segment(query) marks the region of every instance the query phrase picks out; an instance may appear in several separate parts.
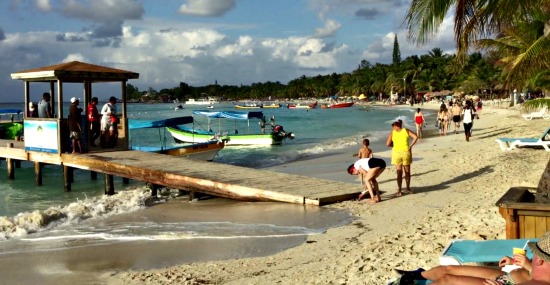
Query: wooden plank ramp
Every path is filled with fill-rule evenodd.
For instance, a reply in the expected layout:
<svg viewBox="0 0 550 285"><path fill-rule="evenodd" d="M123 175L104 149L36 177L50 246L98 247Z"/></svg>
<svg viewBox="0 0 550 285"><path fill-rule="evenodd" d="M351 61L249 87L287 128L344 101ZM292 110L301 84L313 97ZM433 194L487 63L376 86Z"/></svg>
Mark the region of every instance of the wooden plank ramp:
<svg viewBox="0 0 550 285"><path fill-rule="evenodd" d="M128 150L92 153L75 155L65 154L61 155L62 164L71 167L103 173L178 189L190 190L217 196L244 201L272 201L313 205L324 205L356 198L361 189L359 185L355 184L255 169L204 161L200 161L160 154Z"/></svg>

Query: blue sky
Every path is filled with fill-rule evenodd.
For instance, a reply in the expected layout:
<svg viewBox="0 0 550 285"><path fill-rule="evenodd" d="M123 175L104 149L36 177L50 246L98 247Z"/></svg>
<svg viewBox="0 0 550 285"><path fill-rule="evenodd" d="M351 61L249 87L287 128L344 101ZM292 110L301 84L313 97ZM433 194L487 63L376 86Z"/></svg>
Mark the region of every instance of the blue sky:
<svg viewBox="0 0 550 285"><path fill-rule="evenodd" d="M429 45L418 47L407 42L402 22L411 0L5 0L0 2L0 102L23 101L23 82L10 79L13 72L75 60L138 72L141 78L128 82L141 90L171 88L183 81L194 87L210 84L236 85L270 81L287 82L303 75L312 76L323 74L350 72L356 68L362 60L384 63L391 63L394 34L398 37L402 58L414 54L424 54L436 46L450 53L454 52L452 22L447 18L440 32ZM119 86L111 84L94 84L94 92L100 97L118 96ZM49 85L31 84L31 100L37 100ZM81 97L82 86L68 86L65 91ZM65 94L66 99L74 96Z"/></svg>

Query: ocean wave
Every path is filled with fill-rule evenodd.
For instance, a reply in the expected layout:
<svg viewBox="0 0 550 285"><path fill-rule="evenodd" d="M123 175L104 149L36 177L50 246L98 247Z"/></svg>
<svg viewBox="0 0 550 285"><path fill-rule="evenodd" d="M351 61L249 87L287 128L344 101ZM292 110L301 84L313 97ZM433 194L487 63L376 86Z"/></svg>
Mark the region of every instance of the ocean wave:
<svg viewBox="0 0 550 285"><path fill-rule="evenodd" d="M30 234L39 232L43 230L50 229L63 225L78 224L80 221L92 218L103 217L136 211L145 207L145 202L150 197L150 193L148 189L142 187L136 189L118 192L117 194L112 196L104 195L99 197L87 198L71 203L67 206L51 207L45 210L21 213L13 217L8 217L4 216L0 217L0 240L4 240L26 236Z"/></svg>

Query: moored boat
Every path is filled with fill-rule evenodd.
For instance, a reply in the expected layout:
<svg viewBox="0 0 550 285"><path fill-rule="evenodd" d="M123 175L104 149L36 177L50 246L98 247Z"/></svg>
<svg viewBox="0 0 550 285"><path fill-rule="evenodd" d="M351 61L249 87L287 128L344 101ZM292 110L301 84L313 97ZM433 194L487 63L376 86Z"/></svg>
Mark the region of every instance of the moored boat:
<svg viewBox="0 0 550 285"><path fill-rule="evenodd" d="M159 139L160 143L147 144L138 142L132 139L132 135L130 132L130 147L132 150L136 150L148 152L161 153L176 156L188 157L192 159L212 161L220 150L224 148L225 144L225 140L209 140L202 142L195 142L181 143L170 145L166 144L166 137L164 131L161 135L159 131ZM140 129L162 128L163 129L174 126L191 123L193 122L193 116L185 116L161 120L152 121L148 120L129 120L129 129L133 132Z"/></svg>
<svg viewBox="0 0 550 285"><path fill-rule="evenodd" d="M185 102L186 105L211 105L219 102L214 99L208 98L203 98L195 99L191 98L186 101Z"/></svg>
<svg viewBox="0 0 550 285"><path fill-rule="evenodd" d="M312 109L316 108L318 103L317 104L317 100L316 102L306 105L298 104L289 104L288 107L290 109Z"/></svg>
<svg viewBox="0 0 550 285"><path fill-rule="evenodd" d="M220 130L217 132L210 130L196 129L198 128L184 126L181 124L176 127L167 127L167 129L177 141L188 142L201 142L209 140L213 138L227 139L226 145L276 145L281 144L284 139L288 138L293 139L295 135L291 132L286 132L282 126L278 125L274 125L271 132L267 133L258 132L246 133L240 133L236 128L232 135L228 131ZM192 114L199 116L203 116L208 118L208 125L211 126L211 119L218 119L223 120L232 119L236 121L243 120L247 121L250 126L250 119L265 119L262 112L243 112L231 111L213 112L209 111L195 110Z"/></svg>
<svg viewBox="0 0 550 285"><path fill-rule="evenodd" d="M338 103L334 103L329 105L323 104L322 108L345 108L350 107L354 105L354 102L340 102Z"/></svg>

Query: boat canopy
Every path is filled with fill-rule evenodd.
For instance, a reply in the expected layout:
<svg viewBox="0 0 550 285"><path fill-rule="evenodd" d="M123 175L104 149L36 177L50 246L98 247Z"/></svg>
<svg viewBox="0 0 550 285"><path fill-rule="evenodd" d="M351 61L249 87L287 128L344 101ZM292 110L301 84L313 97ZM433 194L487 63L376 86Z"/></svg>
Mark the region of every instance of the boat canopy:
<svg viewBox="0 0 550 285"><path fill-rule="evenodd" d="M194 110L192 114L205 116L211 118L224 118L240 120L257 119L261 119L263 116L263 112L256 111L252 112L225 111L220 111L216 112L203 110Z"/></svg>
<svg viewBox="0 0 550 285"><path fill-rule="evenodd" d="M129 119L129 129L137 129L152 128L173 127L179 125L193 123L193 116L184 116L182 117L178 117L161 120L145 120Z"/></svg>
<svg viewBox="0 0 550 285"><path fill-rule="evenodd" d="M9 109L0 109L0 115L20 114L23 111L19 109L11 109L7 108Z"/></svg>

